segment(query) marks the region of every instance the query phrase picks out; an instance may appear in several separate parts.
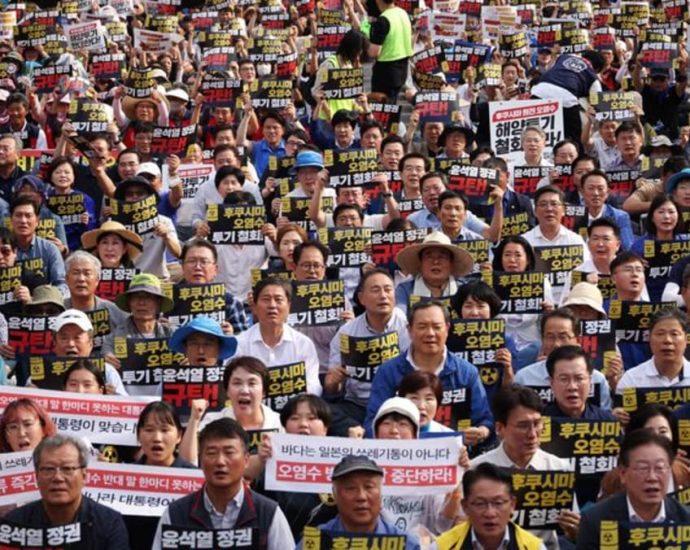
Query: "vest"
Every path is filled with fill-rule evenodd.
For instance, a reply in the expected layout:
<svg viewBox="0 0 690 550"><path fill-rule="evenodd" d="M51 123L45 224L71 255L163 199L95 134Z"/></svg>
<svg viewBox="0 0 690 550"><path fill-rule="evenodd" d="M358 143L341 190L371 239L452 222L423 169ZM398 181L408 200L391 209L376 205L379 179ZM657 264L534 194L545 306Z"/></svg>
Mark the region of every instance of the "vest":
<svg viewBox="0 0 690 550"><path fill-rule="evenodd" d="M541 83L548 83L564 89L568 91L578 98L587 97L591 86L597 79L597 75L587 61L576 55L560 55L556 61L553 67L543 74L539 81Z"/></svg>
<svg viewBox="0 0 690 550"><path fill-rule="evenodd" d="M268 550L268 535L270 526L277 508L277 503L245 487L244 492L244 499L237 519L233 529L247 527L258 529L259 544L256 550ZM173 526L213 529L209 513L204 506L203 492L205 488L170 503L169 512L171 522Z"/></svg>
<svg viewBox="0 0 690 550"><path fill-rule="evenodd" d="M465 521L437 537L436 542L438 550L472 550L472 540L469 521ZM542 542L539 538L511 522L508 525L510 540L507 547L508 550L540 550Z"/></svg>
<svg viewBox="0 0 690 550"><path fill-rule="evenodd" d="M351 111L356 109L356 101L352 97L347 99L331 99L327 100L331 116L338 111L343 109ZM333 55L328 57L326 61L330 65L329 69L337 69L341 68L337 55ZM324 110L321 110L318 117L323 120L330 120Z"/></svg>
<svg viewBox="0 0 690 550"><path fill-rule="evenodd" d="M403 59L411 57L413 53L412 46L412 35L411 26L408 14L401 8L397 6L386 10L380 15L389 21L389 31L382 45L377 61L384 62L389 62Z"/></svg>

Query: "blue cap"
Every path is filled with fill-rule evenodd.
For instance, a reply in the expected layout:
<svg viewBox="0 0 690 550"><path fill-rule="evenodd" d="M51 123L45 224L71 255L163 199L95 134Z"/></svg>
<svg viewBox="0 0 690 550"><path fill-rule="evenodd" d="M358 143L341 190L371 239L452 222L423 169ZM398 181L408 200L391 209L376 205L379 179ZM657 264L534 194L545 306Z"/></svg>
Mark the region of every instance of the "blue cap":
<svg viewBox="0 0 690 550"><path fill-rule="evenodd" d="M315 167L320 169L324 169L324 164L322 155L318 152L306 150L301 152L297 155L295 163L292 169L293 173L297 171L298 169L308 167Z"/></svg>
<svg viewBox="0 0 690 550"><path fill-rule="evenodd" d="M33 175L24 175L15 181L12 190L13 195L16 195L23 186L28 185L34 188L35 191L41 194L45 194L46 187L45 182L38 177Z"/></svg>
<svg viewBox="0 0 690 550"><path fill-rule="evenodd" d="M666 193L671 194L682 180L690 180L690 168L685 168L670 177L666 182Z"/></svg>
<svg viewBox="0 0 690 550"><path fill-rule="evenodd" d="M235 337L231 336L226 336L223 332L219 323L209 317L203 316L198 316L188 323L178 328L171 336L169 342L169 346L172 351L182 353L186 353L185 344L186 339L194 332L199 332L211 335L217 337L220 342L220 348L219 353L220 359L224 360L233 356L237 347L237 341Z"/></svg>

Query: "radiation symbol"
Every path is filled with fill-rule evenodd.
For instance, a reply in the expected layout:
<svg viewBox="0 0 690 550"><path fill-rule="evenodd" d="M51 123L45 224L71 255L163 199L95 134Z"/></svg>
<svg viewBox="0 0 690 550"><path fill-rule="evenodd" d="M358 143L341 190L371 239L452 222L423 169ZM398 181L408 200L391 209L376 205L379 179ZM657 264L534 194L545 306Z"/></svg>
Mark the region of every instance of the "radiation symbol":
<svg viewBox="0 0 690 550"><path fill-rule="evenodd" d="M485 366L480 369L480 374L482 382L485 386L491 386L497 383L499 379L499 370L495 367L489 366Z"/></svg>
<svg viewBox="0 0 690 550"><path fill-rule="evenodd" d="M101 448L101 454L103 458L106 462L115 463L119 462L119 455L117 449L111 445L107 445Z"/></svg>

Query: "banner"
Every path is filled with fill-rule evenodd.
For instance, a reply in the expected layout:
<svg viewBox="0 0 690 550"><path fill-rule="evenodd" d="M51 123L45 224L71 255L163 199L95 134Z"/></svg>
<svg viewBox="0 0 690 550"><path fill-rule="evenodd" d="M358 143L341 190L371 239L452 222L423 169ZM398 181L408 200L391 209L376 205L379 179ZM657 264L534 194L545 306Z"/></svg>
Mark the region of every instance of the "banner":
<svg viewBox="0 0 690 550"><path fill-rule="evenodd" d="M306 366L304 362L299 362L293 364L281 365L268 367L269 384L266 390L266 396L262 401L266 406L279 413L291 398L301 394L306 393L307 384L306 377Z"/></svg>
<svg viewBox="0 0 690 550"><path fill-rule="evenodd" d="M210 317L220 324L225 321L226 295L225 285L221 283L209 283L205 284L186 284L164 285L163 289L167 296L173 300L174 308L166 316L172 327L178 327L187 323L198 316Z"/></svg>
<svg viewBox="0 0 690 550"><path fill-rule="evenodd" d="M330 493L332 489L331 475L336 464L346 455L364 455L375 461L384 472L382 495L438 494L452 491L458 485L460 470L458 466L460 450L455 438L445 438L418 440L386 440L366 439L354 440L349 438L308 436L277 433L271 437L273 454L266 464L266 489L302 493Z"/></svg>
<svg viewBox="0 0 690 550"><path fill-rule="evenodd" d="M180 527L172 525L163 525L161 533L161 547L165 549L185 549L234 548L257 548L259 543L258 530L250 527L235 529L210 529L206 530L187 527Z"/></svg>
<svg viewBox="0 0 690 550"><path fill-rule="evenodd" d="M145 397L83 394L23 387L3 386L0 389L0 410L4 411L7 405L16 399L27 398L34 400L46 410L60 433L68 434L78 438L87 437L92 443L137 446L136 425L141 411L150 401L157 401L156 397Z"/></svg>
<svg viewBox="0 0 690 550"><path fill-rule="evenodd" d="M341 366L346 369L348 378L362 382L371 383L379 366L385 362L400 355L399 338L397 332L389 332L379 336L365 337L355 337L344 333L340 333Z"/></svg>
<svg viewBox="0 0 690 550"><path fill-rule="evenodd" d="M521 140L523 131L528 125L536 125L546 132L546 144L545 153L550 153L553 146L564 138L563 112L560 100L510 100L512 101L489 102L489 110L491 137L491 148L500 156L511 162L515 162L522 157L523 152Z"/></svg>
<svg viewBox="0 0 690 550"><path fill-rule="evenodd" d="M84 358L66 357L62 357L49 355L47 356L31 356L29 359L29 370L32 383L41 389L61 391L63 387L65 380L64 376L67 370L75 363ZM88 359L105 377L105 358L96 356L90 357Z"/></svg>
<svg viewBox="0 0 690 550"><path fill-rule="evenodd" d="M208 204L206 217L210 230L209 241L216 245L236 244L241 245L264 245L265 237L261 230L266 222L266 215L264 206L228 206L220 204Z"/></svg>
<svg viewBox="0 0 690 550"><path fill-rule="evenodd" d="M122 202L114 199L110 199L111 215L113 220L122 223L125 227L141 236L153 232L159 221L157 203L157 195L152 193L151 195L137 202Z"/></svg>
<svg viewBox="0 0 690 550"><path fill-rule="evenodd" d="M129 287L130 282L139 271L137 268L108 268L102 267L101 274L99 282L94 295L105 300L114 301L117 296L125 292Z"/></svg>
<svg viewBox="0 0 690 550"><path fill-rule="evenodd" d="M221 391L223 370L223 366L183 366L177 365L173 368L163 369L161 373L162 387L162 400L167 402L174 407L179 416L184 419L190 417L192 401L196 399L206 399L209 403L209 410L217 410L223 407L224 401L221 397Z"/></svg>
<svg viewBox="0 0 690 550"><path fill-rule="evenodd" d="M576 476L574 472L550 471L517 470L512 472L513 489L517 500L516 510L512 518L517 524L526 529L554 529L558 527L558 518L562 510L572 510L574 500Z"/></svg>
<svg viewBox="0 0 690 550"><path fill-rule="evenodd" d="M562 286L564 285L567 274L583 262L583 245L567 245L562 246L535 247L536 259L535 270L548 276L552 286Z"/></svg>
<svg viewBox="0 0 690 550"><path fill-rule="evenodd" d="M355 227L351 228L320 228L318 232L319 241L330 249L328 266L335 266L339 268L348 267L354 267L358 268L363 264L369 262L369 255L365 252L366 246L370 239L371 235L371 228L365 227Z"/></svg>
<svg viewBox="0 0 690 550"><path fill-rule="evenodd" d="M481 279L495 290L502 302L501 314L528 313L541 314L543 310L544 288L544 280L545 274L540 272L520 272L516 273L500 272L484 272Z"/></svg>
<svg viewBox="0 0 690 550"><path fill-rule="evenodd" d="M323 90L326 99L347 99L356 98L364 93L364 79L363 68L328 69L326 77L323 83Z"/></svg>
<svg viewBox="0 0 690 550"><path fill-rule="evenodd" d="M335 325L340 323L341 315L345 308L344 280L332 281L318 281L292 282L293 288L291 307L288 322L291 326L312 326Z"/></svg>
<svg viewBox="0 0 690 550"><path fill-rule="evenodd" d="M125 386L135 386L161 384L164 370L173 368L179 365L184 358L184 354L172 352L168 347L168 338L132 338L119 336L114 338L114 354L119 359L122 381Z"/></svg>

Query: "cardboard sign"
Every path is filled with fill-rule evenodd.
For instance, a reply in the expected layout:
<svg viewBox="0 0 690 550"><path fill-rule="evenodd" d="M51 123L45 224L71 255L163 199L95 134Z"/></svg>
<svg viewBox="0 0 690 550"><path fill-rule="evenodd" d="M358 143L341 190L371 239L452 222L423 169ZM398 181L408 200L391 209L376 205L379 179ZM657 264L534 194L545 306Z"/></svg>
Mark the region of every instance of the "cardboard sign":
<svg viewBox="0 0 690 550"><path fill-rule="evenodd" d="M139 271L135 268L102 268L99 282L95 292L96 296L105 300L114 301L117 296L125 292L128 288L131 281Z"/></svg>
<svg viewBox="0 0 690 550"><path fill-rule="evenodd" d="M364 93L364 78L363 69L361 68L328 69L323 85L324 96L328 99L346 99L355 98Z"/></svg>
<svg viewBox="0 0 690 550"><path fill-rule="evenodd" d="M208 75L202 80L200 90L204 97L205 106L214 107L229 107L234 110L239 107L238 100L244 90L244 85L241 80L212 78Z"/></svg>
<svg viewBox="0 0 690 550"><path fill-rule="evenodd" d="M651 318L658 310L676 306L672 303L667 302L655 303L611 300L609 304L609 317L614 323L616 331L616 337L618 341L631 342L647 342L649 339L649 326Z"/></svg>
<svg viewBox="0 0 690 550"><path fill-rule="evenodd" d="M173 369L184 359L185 355L173 352L168 348L168 338L137 338L115 337L114 342L114 354L120 360L122 380L125 386L142 386L160 384L163 378L163 372L167 369Z"/></svg>
<svg viewBox="0 0 690 550"><path fill-rule="evenodd" d="M299 493L331 492L331 472L344 455L364 455L374 459L384 472L382 491L383 495L409 495L411 490L414 494L440 494L452 490L459 480L458 462L459 458L459 446L454 438L443 438L422 440L392 440L370 439L355 440L348 438L276 434L271 436L273 454L266 464L266 489L271 490L289 491Z"/></svg>
<svg viewBox="0 0 690 550"><path fill-rule="evenodd" d="M563 510L572 510L574 501L576 476L574 472L521 470L513 470L512 474L513 488L517 501L516 510L512 518L517 524L526 529L555 529L558 525L558 517Z"/></svg>
<svg viewBox="0 0 690 550"><path fill-rule="evenodd" d="M217 245L237 244L248 245L263 245L265 238L261 230L266 222L266 215L264 206L228 206L210 203L207 207L206 217L211 233L208 240Z"/></svg>
<svg viewBox="0 0 690 550"><path fill-rule="evenodd" d="M173 406L180 417L190 418L192 402L195 399L204 399L208 401L210 410L216 410L222 408L223 402L221 395L222 367L196 366L183 366L177 365L173 368L163 369L161 374L162 388L162 400Z"/></svg>
<svg viewBox="0 0 690 550"><path fill-rule="evenodd" d="M379 366L385 362L398 356L400 353L398 333L389 332L379 336L365 337L356 337L341 333L340 338L341 364L346 370L349 378L362 382L371 383Z"/></svg>
<svg viewBox="0 0 690 550"><path fill-rule="evenodd" d="M501 299L502 303L501 314L521 313L535 313L539 314L543 313L544 283L545 274L541 272L527 272L511 273L494 271L482 273L482 279L493 288Z"/></svg>
<svg viewBox="0 0 690 550"><path fill-rule="evenodd" d="M344 283L342 279L334 281L320 281L300 282L292 281L293 289L291 307L288 323L292 326L326 326L340 323L340 317L345 307Z"/></svg>
<svg viewBox="0 0 690 550"><path fill-rule="evenodd" d="M183 325L200 315L214 319L220 324L225 321L226 291L223 283L210 283L206 284L181 284L164 286L164 291L174 302L174 308L166 315L171 326L178 327Z"/></svg>
<svg viewBox="0 0 690 550"><path fill-rule="evenodd" d="M157 203L157 198L155 194L152 194L146 198L136 202L130 203L118 201L114 199L110 199L110 203L112 214L112 219L121 223L128 229L140 235L144 235L153 232L156 226L159 222Z"/></svg>
<svg viewBox="0 0 690 550"><path fill-rule="evenodd" d="M371 181L378 169L378 153L373 149L364 149L345 151L340 151L329 149L324 151L324 164L329 173L329 186L333 188L344 186L361 186Z"/></svg>
<svg viewBox="0 0 690 550"><path fill-rule="evenodd" d="M318 234L319 241L330 248L329 263L330 266L345 267L358 267L369 261L369 256L365 250L371 236L371 228L358 227L356 228L323 228L319 229Z"/></svg>
<svg viewBox="0 0 690 550"><path fill-rule="evenodd" d="M565 246L535 247L536 259L535 270L548 276L552 286L563 286L568 273L583 262L583 245L567 245Z"/></svg>
<svg viewBox="0 0 690 550"><path fill-rule="evenodd" d="M305 362L299 362L294 364L271 366L268 369L269 383L266 389L266 397L262 400L266 406L277 412L281 411L292 397L305 393L307 390L306 367Z"/></svg>
<svg viewBox="0 0 690 550"><path fill-rule="evenodd" d="M400 251L407 246L422 241L429 231L427 228L418 228L416 229L404 230L392 232L388 231L376 231L371 233L371 261L378 266L388 270L392 273L399 268L396 263L395 259Z"/></svg>

